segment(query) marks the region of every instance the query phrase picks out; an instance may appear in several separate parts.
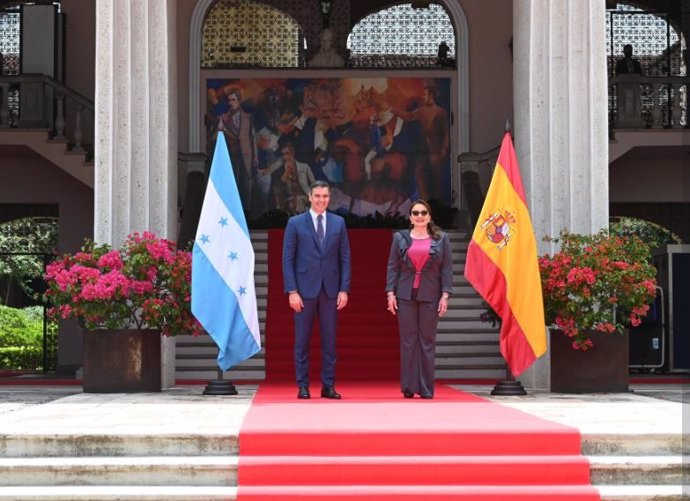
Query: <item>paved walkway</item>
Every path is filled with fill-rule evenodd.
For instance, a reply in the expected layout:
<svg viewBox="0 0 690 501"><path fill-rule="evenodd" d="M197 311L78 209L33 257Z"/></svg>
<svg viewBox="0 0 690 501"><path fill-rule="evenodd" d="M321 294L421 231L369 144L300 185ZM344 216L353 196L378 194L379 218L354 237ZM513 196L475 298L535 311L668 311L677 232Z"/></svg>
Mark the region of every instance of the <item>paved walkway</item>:
<svg viewBox="0 0 690 501"><path fill-rule="evenodd" d="M257 386L239 384L239 396L203 396L203 386L179 386L159 393L137 394L84 394L79 386L18 386L0 385L0 433L5 434L115 434L186 434L237 435ZM570 395L534 391L525 396L490 397L491 386L456 385L461 389L540 417L579 428L583 435L599 434L664 433L690 436L690 401L688 387L683 385L645 385L631 385L631 393Z"/></svg>

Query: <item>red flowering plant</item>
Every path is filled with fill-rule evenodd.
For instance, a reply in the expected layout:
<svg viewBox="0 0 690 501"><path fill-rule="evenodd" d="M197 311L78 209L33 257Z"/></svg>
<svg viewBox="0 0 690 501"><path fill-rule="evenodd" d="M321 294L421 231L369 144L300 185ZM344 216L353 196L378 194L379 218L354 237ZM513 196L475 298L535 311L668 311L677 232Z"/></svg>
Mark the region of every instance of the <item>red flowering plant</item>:
<svg viewBox="0 0 690 501"><path fill-rule="evenodd" d="M573 349L586 350L593 346L587 331L599 331L607 333L622 332L626 327L639 325L656 293L656 271L651 262L651 254L648 246L636 236L612 236L605 230L592 235L581 235L562 231L557 238L547 237L543 240L560 245L560 250L552 255L543 255L539 260L546 322L548 326L558 328L571 338Z"/></svg>
<svg viewBox="0 0 690 501"><path fill-rule="evenodd" d="M49 316L54 319L78 319L84 328L91 330L100 329L160 329L163 335L172 336L180 334L200 335L204 330L191 313L190 303L191 285L191 252L178 250L173 242L159 238L151 232L129 234L121 249L113 249L109 244L99 245L90 240L86 241L80 252L65 255L47 266L44 277L47 283L45 298L52 306L49 310Z"/></svg>

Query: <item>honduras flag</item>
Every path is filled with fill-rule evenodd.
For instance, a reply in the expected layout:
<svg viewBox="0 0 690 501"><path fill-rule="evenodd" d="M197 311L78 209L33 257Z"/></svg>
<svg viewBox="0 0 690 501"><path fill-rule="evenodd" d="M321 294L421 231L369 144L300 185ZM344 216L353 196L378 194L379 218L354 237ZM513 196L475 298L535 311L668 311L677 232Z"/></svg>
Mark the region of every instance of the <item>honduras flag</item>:
<svg viewBox="0 0 690 501"><path fill-rule="evenodd" d="M259 351L261 347L254 279L254 254L225 139L222 131L218 136L196 236L193 248L191 308L193 313L219 347L217 362L221 370L226 371Z"/></svg>

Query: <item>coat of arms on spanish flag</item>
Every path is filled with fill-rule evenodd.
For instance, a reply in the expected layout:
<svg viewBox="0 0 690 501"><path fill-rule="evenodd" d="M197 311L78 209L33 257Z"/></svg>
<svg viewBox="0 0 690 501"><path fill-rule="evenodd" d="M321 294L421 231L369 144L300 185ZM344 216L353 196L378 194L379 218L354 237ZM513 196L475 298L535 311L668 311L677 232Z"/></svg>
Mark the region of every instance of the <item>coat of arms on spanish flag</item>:
<svg viewBox="0 0 690 501"><path fill-rule="evenodd" d="M512 374L517 377L546 351L546 333L536 241L530 218L516 156L510 135L507 131L504 136L495 168L485 201L469 245L464 275L473 286L501 318L500 346L501 352Z"/></svg>

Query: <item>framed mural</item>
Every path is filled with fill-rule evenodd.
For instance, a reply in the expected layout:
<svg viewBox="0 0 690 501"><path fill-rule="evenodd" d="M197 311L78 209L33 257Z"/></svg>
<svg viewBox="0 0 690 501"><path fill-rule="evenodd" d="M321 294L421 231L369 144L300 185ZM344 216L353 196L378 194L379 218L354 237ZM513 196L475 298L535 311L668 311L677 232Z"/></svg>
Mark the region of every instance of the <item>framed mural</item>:
<svg viewBox="0 0 690 501"><path fill-rule="evenodd" d="M333 186L329 210L360 216L406 214L412 201L419 198L450 204L450 78L397 78L296 78L206 79L207 102L206 123L207 152L211 154L217 131L222 128L226 137L241 198L248 217L253 219L270 210L280 209L292 214L308 209L308 186L316 179L325 179Z"/></svg>

